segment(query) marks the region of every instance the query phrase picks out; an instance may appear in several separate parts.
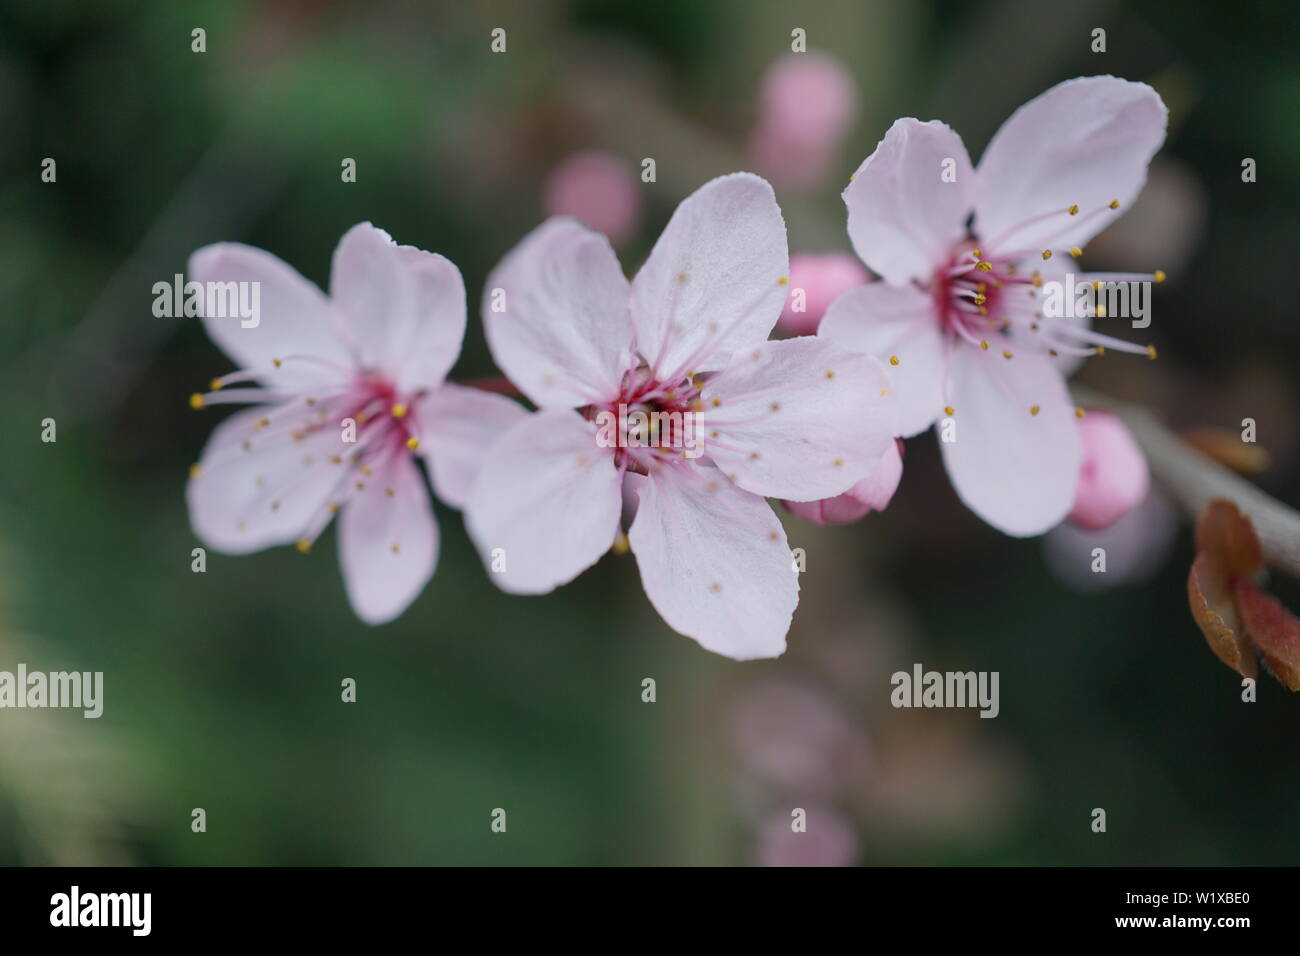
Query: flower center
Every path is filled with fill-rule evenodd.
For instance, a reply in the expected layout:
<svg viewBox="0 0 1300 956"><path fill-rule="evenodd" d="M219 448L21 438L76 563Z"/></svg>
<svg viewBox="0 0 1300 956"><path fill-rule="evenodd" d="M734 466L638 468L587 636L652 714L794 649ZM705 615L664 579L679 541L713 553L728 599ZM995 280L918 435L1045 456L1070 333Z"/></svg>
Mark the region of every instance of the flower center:
<svg viewBox="0 0 1300 956"><path fill-rule="evenodd" d="M695 459L703 453L704 441L702 419L704 404L700 396L702 384L689 375L672 382L659 381L647 366L643 365L626 373L617 395L611 400L587 406L582 413L597 426L596 442L599 446L615 448L615 463L621 469L645 475L661 464L674 464Z"/></svg>

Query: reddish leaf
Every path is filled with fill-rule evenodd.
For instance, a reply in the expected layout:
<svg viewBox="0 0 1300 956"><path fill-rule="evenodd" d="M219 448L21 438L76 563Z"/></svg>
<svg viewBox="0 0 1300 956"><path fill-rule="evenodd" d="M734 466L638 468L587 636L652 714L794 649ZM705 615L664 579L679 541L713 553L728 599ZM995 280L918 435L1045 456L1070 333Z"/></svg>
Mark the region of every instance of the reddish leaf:
<svg viewBox="0 0 1300 956"><path fill-rule="evenodd" d="M1188 597L1193 616L1204 635L1211 649L1222 662L1245 677L1257 677L1256 659L1246 640L1234 600L1229 576L1223 563L1209 553L1197 554L1188 577Z"/></svg>
<svg viewBox="0 0 1300 956"><path fill-rule="evenodd" d="M1234 589L1239 616L1251 643L1258 648L1270 670L1290 690L1300 690L1300 621L1275 598L1259 589L1247 579L1237 579Z"/></svg>
<svg viewBox="0 0 1300 956"><path fill-rule="evenodd" d="M1197 554L1208 554L1216 558L1229 576L1249 577L1263 568L1263 559L1259 543L1249 519L1242 515L1233 502L1217 498L1208 504L1198 520L1196 531Z"/></svg>

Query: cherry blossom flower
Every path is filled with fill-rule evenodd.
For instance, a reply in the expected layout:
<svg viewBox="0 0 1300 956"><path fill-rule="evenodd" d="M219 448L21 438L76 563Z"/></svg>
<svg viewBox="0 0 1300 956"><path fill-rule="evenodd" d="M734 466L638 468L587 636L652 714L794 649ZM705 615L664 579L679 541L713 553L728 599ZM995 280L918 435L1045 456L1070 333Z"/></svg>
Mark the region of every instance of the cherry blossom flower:
<svg viewBox="0 0 1300 956"><path fill-rule="evenodd" d="M188 265L192 282L260 282L263 315L253 328L227 318L204 317L208 336L242 368L213 380L210 391L190 398L195 409L225 403L254 403L218 424L191 474L187 494L192 525L205 546L239 555L293 542L305 554L335 514L340 513L339 552L347 594L358 618L375 625L399 616L433 575L439 547L438 527L417 459L424 459L440 498L459 508L490 440L527 413L508 398L444 381L460 350L466 322L465 291L458 269L444 257L398 244L369 223L355 226L342 237L334 253L329 297L271 253L238 243L219 243L196 250Z"/></svg>
<svg viewBox="0 0 1300 956"><path fill-rule="evenodd" d="M1154 349L1094 332L1084 319L1044 317L1037 293L1045 280L1062 280L1085 243L1111 223L1141 190L1149 161L1164 140L1167 112L1158 95L1146 85L1102 75L1063 82L1019 108L994 136L975 170L958 135L944 123L897 120L845 189L849 235L858 254L883 280L848 292L832 304L817 334L882 359L899 401L900 436L916 435L938 420L952 419L952 439L940 442L946 468L960 498L984 520L1010 535L1039 535L1065 518L1074 503L1081 461L1080 435L1063 376L1085 356L1111 349L1155 356ZM1096 281L1162 281L1163 272L1149 275L1077 273L1078 285Z"/></svg>
<svg viewBox="0 0 1300 956"><path fill-rule="evenodd" d="M489 453L466 504L467 528L502 589L517 594L543 594L576 577L619 541L635 553L645 592L667 624L711 650L738 659L778 656L783 650L799 588L783 528L763 497L812 500L839 494L870 473L893 438L892 403L879 362L814 337L766 341L782 307L789 281L785 226L770 186L755 175L740 173L712 180L680 205L633 282L626 281L607 239L570 219L550 219L524 238L489 277L483 312L487 338L498 365L540 410L509 430ZM698 456L674 428L653 448L620 423L615 442L602 440L601 426L621 408L693 421L705 445ZM625 488L636 512L625 539L619 531Z"/></svg>

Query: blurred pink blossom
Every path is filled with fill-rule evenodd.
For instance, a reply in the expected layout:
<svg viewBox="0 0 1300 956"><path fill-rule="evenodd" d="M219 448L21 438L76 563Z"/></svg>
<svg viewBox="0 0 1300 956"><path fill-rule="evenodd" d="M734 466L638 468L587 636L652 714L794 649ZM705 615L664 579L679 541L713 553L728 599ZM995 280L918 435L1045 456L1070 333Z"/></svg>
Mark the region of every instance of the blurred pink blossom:
<svg viewBox="0 0 1300 956"><path fill-rule="evenodd" d="M853 826L836 810L820 806L806 807L806 831L800 832L793 829L793 808L775 812L760 828L757 855L758 865L766 867L845 867L854 865L859 855L859 841Z"/></svg>
<svg viewBox="0 0 1300 956"><path fill-rule="evenodd" d="M592 229L605 234L614 243L620 242L634 232L640 220L640 198L636 177L623 161L608 153L588 150L571 155L552 171L544 187L544 204L548 216L570 216L579 220Z"/></svg>
<svg viewBox="0 0 1300 956"><path fill-rule="evenodd" d="M854 255L844 252L822 254L800 253L790 256L790 293L777 326L778 330L794 335L813 335L829 305L842 293L870 281L870 274ZM802 311L795 311L795 305L802 306Z"/></svg>
<svg viewBox="0 0 1300 956"><path fill-rule="evenodd" d="M867 782L871 765L870 745L862 730L836 701L811 683L783 677L767 677L747 685L732 704L729 725L736 750L747 773L785 795L797 793L824 798L851 793Z"/></svg>
<svg viewBox="0 0 1300 956"><path fill-rule="evenodd" d="M1083 455L1075 501L1067 520L1078 527L1088 530L1100 530L1110 526L1144 499L1149 487L1149 472L1145 457L1131 433L1120 419L1104 411L1090 410L1079 423Z"/></svg>
<svg viewBox="0 0 1300 956"><path fill-rule="evenodd" d="M780 186L807 188L824 183L841 140L858 113L858 98L853 78L837 59L823 53L811 52L787 55L770 66L761 81L758 122L751 139L750 150L754 162Z"/></svg>
<svg viewBox="0 0 1300 956"><path fill-rule="evenodd" d="M835 497L806 502L783 502L788 510L800 517L819 525L851 523L861 519L873 511L884 511L900 484L903 469L902 442L897 439L886 450L875 470L844 493Z"/></svg>
<svg viewBox="0 0 1300 956"><path fill-rule="evenodd" d="M1043 538L1045 561L1055 576L1073 590L1086 593L1127 585L1139 584L1151 578L1162 566L1172 548L1180 523L1179 512L1164 494L1152 486L1143 501L1104 530L1087 530L1064 522ZM1105 552L1105 572L1095 571L1098 548Z"/></svg>

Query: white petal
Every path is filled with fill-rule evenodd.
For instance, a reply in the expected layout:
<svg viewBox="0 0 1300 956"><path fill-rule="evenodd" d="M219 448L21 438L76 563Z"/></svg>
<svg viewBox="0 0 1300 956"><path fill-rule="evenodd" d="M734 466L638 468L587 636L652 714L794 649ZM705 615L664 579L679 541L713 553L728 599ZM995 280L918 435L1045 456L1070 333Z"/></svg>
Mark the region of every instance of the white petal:
<svg viewBox="0 0 1300 956"><path fill-rule="evenodd" d="M621 504L620 480L611 449L598 446L594 426L573 411L557 409L532 414L505 433L488 453L465 505L466 526L494 580L505 591L524 594L546 593L567 582L597 561L612 545L618 526Z"/></svg>
<svg viewBox="0 0 1300 956"><path fill-rule="evenodd" d="M841 494L875 468L894 435L894 404L883 369L874 358L846 350L820 337L807 336L766 343L738 356L704 386L702 424L706 432L705 451L734 482L751 493L795 500L814 500Z"/></svg>
<svg viewBox="0 0 1300 956"><path fill-rule="evenodd" d="M912 286L896 286L883 282L876 282L846 292L832 303L818 331L818 336L843 347L874 357L882 362L896 403L896 426L898 436L909 437L927 429L941 414L944 406L943 385L946 367L947 345L930 295Z"/></svg>
<svg viewBox="0 0 1300 956"><path fill-rule="evenodd" d="M1012 536L1035 536L1060 523L1073 505L1081 460L1081 444L1073 407L1059 371L1044 357L1021 353L1008 360L999 352L962 344L952 351L950 388L956 441L939 441L945 464L958 495L969 508L994 527Z"/></svg>
<svg viewBox="0 0 1300 956"><path fill-rule="evenodd" d="M461 508L489 450L510 428L528 416L528 412L518 403L504 396L479 389L451 384L445 384L426 395L417 408L420 431L420 452L429 467L434 487L440 499L454 507Z"/></svg>
<svg viewBox="0 0 1300 956"><path fill-rule="evenodd" d="M848 230L855 250L868 266L890 283L900 285L913 280L930 281L936 269L948 260L954 244L963 237L967 217L973 207L977 191L975 175L962 140L951 128L940 122L902 118L894 123L871 155L861 165L842 194L848 211Z"/></svg>
<svg viewBox="0 0 1300 956"><path fill-rule="evenodd" d="M342 441L341 429L333 425L313 427L321 419L297 402L276 408L258 407L242 410L228 417L214 430L200 458L198 473L188 481L187 496L192 524L199 538L208 546L224 552L239 554L297 541L345 480L345 466L330 459L347 455L356 447Z"/></svg>
<svg viewBox="0 0 1300 956"><path fill-rule="evenodd" d="M522 240L489 276L483 296L482 313L487 339L499 368L538 406L571 408L614 397L631 360L633 332L627 313L629 288L607 238L570 219L549 219Z"/></svg>
<svg viewBox="0 0 1300 956"><path fill-rule="evenodd" d="M737 173L711 180L680 204L633 283L631 314L641 355L663 376L676 372L713 370L723 366L732 353L765 342L782 310L788 289L789 270L785 224L769 183L749 173Z"/></svg>
<svg viewBox="0 0 1300 956"><path fill-rule="evenodd" d="M207 312L207 291L213 292L213 311L221 311L224 293L240 288L226 283L245 283L250 306L255 289L258 314L252 318L204 314L203 323L211 339L242 369L261 370L261 380L268 386L293 390L342 384L350 377L353 359L340 335L341 317L319 289L280 259L260 249L237 243L218 243L198 249L188 260L188 280L205 284L203 312ZM324 362L282 360L304 354ZM279 369L273 362L282 359Z"/></svg>
<svg viewBox="0 0 1300 956"><path fill-rule="evenodd" d="M364 489L353 494L340 515L339 552L346 589L351 604L360 619L375 626L398 617L418 595L435 571L439 547L439 532L425 483L412 456L399 452L372 473Z"/></svg>
<svg viewBox="0 0 1300 956"><path fill-rule="evenodd" d="M1017 109L992 138L979 164L980 191L974 228L982 240L993 240L992 251L1063 249L1083 245L1120 215L1136 197L1145 182L1148 163L1164 141L1168 112L1160 98L1148 85L1107 76L1093 76L1063 81ZM1054 216L1016 231L1004 241L996 241L999 235L1030 218L1078 204L1080 214ZM1118 212L1106 208L1114 199L1121 203ZM1105 209L1102 214L1089 217L1088 213Z"/></svg>
<svg viewBox="0 0 1300 956"><path fill-rule="evenodd" d="M715 469L690 463L658 468L655 474L635 481L640 503L628 536L647 595L667 625L711 651L739 660L776 657L785 651L786 637L798 599L799 585L784 530L764 499L733 486Z"/></svg>

